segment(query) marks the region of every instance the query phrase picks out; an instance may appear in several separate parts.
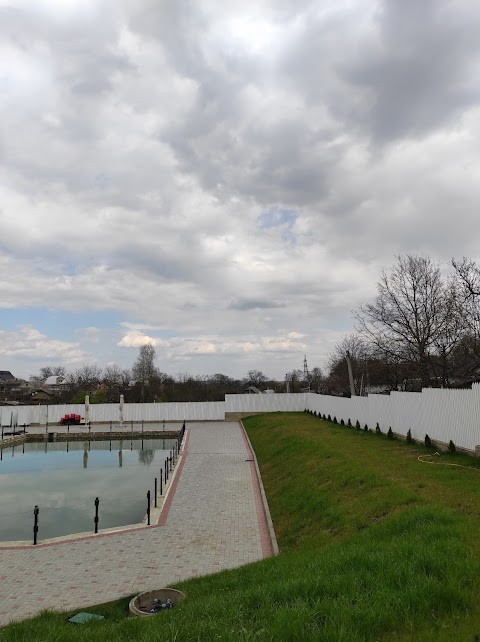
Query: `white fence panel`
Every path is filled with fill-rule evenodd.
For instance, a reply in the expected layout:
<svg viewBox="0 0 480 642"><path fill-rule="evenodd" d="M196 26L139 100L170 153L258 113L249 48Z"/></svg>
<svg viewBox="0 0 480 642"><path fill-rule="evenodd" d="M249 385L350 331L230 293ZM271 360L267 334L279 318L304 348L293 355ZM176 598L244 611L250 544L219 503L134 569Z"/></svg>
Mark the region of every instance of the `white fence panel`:
<svg viewBox="0 0 480 642"><path fill-rule="evenodd" d="M225 395L225 410L227 413L250 412L281 412L304 411L307 407L307 393L276 393L274 394L229 394Z"/></svg>

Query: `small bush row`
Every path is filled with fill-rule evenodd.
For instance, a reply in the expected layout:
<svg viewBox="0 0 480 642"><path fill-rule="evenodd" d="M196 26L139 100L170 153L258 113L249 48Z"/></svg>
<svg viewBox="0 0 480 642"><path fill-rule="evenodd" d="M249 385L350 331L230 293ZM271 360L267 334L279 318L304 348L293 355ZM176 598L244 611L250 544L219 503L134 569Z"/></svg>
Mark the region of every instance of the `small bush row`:
<svg viewBox="0 0 480 642"><path fill-rule="evenodd" d="M350 428L353 427L351 419L349 417L346 424L343 418L338 422L336 416L332 418L330 414L326 415L319 412L305 409L305 412L318 416L319 419L326 420L335 424L341 423L339 424ZM424 444L426 448L433 448L434 444L431 440L428 434L426 434L424 440ZM356 430L366 432L370 432L367 424L362 428L360 423L357 419L355 425ZM409 444L416 444L412 436L410 428L406 435L406 442ZM452 454L456 453L456 447L453 441L451 439L448 446L448 452ZM391 427L389 427L386 437L391 440L396 439ZM375 433L380 435L383 434L377 421L375 429Z"/></svg>

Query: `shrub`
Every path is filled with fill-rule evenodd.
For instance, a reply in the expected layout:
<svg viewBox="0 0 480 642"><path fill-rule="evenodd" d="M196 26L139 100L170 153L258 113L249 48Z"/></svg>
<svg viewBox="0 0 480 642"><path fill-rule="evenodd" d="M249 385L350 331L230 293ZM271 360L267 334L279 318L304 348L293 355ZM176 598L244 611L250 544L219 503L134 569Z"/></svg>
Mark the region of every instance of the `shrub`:
<svg viewBox="0 0 480 642"><path fill-rule="evenodd" d="M363 430L365 431L363 432L368 432L369 430L368 426L366 423Z"/></svg>
<svg viewBox="0 0 480 642"><path fill-rule="evenodd" d="M450 439L448 447L448 451L452 454L453 454L456 452L456 448L454 442L451 440Z"/></svg>
<svg viewBox="0 0 480 642"><path fill-rule="evenodd" d="M413 440L412 439L411 430L409 429L406 436L406 441L408 444L412 444Z"/></svg>
<svg viewBox="0 0 480 642"><path fill-rule="evenodd" d="M379 423L377 422L375 430L376 434L382 434L382 432L380 428Z"/></svg>
<svg viewBox="0 0 480 642"><path fill-rule="evenodd" d="M360 423L357 419L356 423L355 428L356 426L356 429L360 430L361 428Z"/></svg>
<svg viewBox="0 0 480 642"><path fill-rule="evenodd" d="M432 447L432 445L430 437L429 437L427 433L425 436L424 443L425 447L430 448Z"/></svg>
<svg viewBox="0 0 480 642"><path fill-rule="evenodd" d="M334 416L333 421L334 424L337 424L338 423L337 420L336 416Z"/></svg>
<svg viewBox="0 0 480 642"><path fill-rule="evenodd" d="M345 424L344 419L343 421L343 417L340 422L343 427Z"/></svg>
<svg viewBox="0 0 480 642"><path fill-rule="evenodd" d="M352 424L350 419L349 417L347 424L348 427L352 427Z"/></svg>
<svg viewBox="0 0 480 642"><path fill-rule="evenodd" d="M390 426L387 434L388 439L392 440L394 439L394 435L391 427Z"/></svg>
<svg viewBox="0 0 480 642"><path fill-rule="evenodd" d="M315 415L313 416L317 416L317 411L315 410L313 414Z"/></svg>
<svg viewBox="0 0 480 642"><path fill-rule="evenodd" d="M328 418L328 421L331 421L331 416L329 413L327 420Z"/></svg>

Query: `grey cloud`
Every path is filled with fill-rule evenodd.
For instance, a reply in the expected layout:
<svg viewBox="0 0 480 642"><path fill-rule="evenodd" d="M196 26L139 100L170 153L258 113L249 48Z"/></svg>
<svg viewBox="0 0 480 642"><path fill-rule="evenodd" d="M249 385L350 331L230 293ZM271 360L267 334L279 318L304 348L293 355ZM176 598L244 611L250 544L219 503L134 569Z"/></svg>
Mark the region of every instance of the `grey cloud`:
<svg viewBox="0 0 480 642"><path fill-rule="evenodd" d="M421 2L388 0L384 2L378 20L380 46L367 42L364 54L358 61L347 63L342 66L342 76L355 87L368 90L372 101L371 110L358 114L378 142L388 141L405 136L421 136L451 121L460 111L475 105L480 95L480 86L476 79L475 70L480 60L480 40L478 36L478 25L480 18L480 7L477 3L463 2L449 2L445 0L426 0Z"/></svg>
<svg viewBox="0 0 480 642"><path fill-rule="evenodd" d="M278 301L262 299L255 299L242 298L238 299L233 299L228 306L228 309L235 310L245 311L257 309L270 309L281 308L285 307L285 303Z"/></svg>

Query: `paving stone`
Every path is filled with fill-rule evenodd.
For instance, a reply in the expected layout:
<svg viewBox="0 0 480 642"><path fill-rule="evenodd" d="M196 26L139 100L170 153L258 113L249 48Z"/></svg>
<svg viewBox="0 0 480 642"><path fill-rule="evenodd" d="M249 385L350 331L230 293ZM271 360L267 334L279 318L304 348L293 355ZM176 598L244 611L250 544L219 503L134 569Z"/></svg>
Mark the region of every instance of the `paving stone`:
<svg viewBox="0 0 480 642"><path fill-rule="evenodd" d="M160 526L56 543L47 546L0 548L0 625L32 615L44 609L72 609L112 600L132 593L170 585L193 576L206 574L256 561L271 553L265 545L266 524L263 513L258 507L259 490L241 425L234 422L200 422L186 424L189 431L187 452L165 523Z"/></svg>

